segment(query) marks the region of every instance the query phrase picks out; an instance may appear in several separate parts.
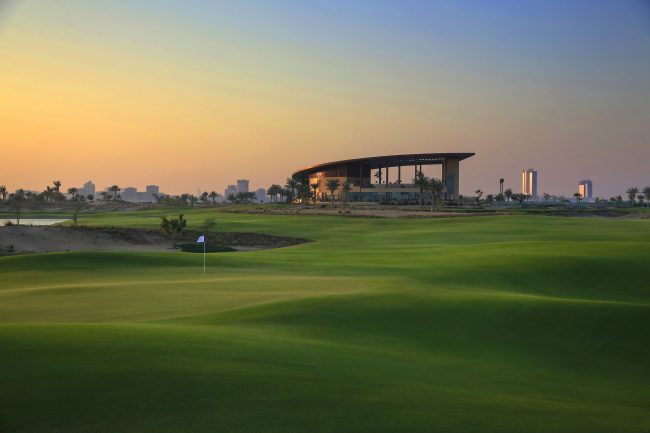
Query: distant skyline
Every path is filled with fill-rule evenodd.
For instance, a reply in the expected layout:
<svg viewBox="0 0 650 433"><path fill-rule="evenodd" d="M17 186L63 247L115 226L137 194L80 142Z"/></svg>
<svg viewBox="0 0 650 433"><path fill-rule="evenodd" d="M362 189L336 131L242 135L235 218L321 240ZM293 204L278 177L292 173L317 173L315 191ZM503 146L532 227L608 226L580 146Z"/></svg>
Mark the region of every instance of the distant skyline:
<svg viewBox="0 0 650 433"><path fill-rule="evenodd" d="M170 194L203 190L221 191L234 179L245 177L258 187L282 182L295 170L315 163L384 154L428 152L476 152L476 156L461 163L461 194L497 192L499 177L515 191L520 189L521 171L532 166L538 171L538 193L572 195L583 177L593 180L594 196L607 197L650 183L650 2L641 0L527 1L297 1L168 1L138 0L123 2L65 1L0 1L0 185L40 190L57 178L67 186L80 186L90 178L98 185L138 186L155 183Z"/></svg>

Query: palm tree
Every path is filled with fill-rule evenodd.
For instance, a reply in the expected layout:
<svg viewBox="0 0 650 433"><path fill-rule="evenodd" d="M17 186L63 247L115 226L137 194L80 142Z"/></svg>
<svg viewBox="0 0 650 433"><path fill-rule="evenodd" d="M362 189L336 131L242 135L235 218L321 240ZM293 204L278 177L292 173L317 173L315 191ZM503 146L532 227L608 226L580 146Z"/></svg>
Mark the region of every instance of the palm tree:
<svg viewBox="0 0 650 433"><path fill-rule="evenodd" d="M579 204L581 200L582 196L579 192L577 192L573 194L576 199L576 202Z"/></svg>
<svg viewBox="0 0 650 433"><path fill-rule="evenodd" d="M272 185L267 188L267 196L268 194L271 198L271 201L272 203L276 201L275 198L277 194L277 189L276 191L275 185Z"/></svg>
<svg viewBox="0 0 650 433"><path fill-rule="evenodd" d="M330 193L331 203L331 207L333 210L334 206L334 194L341 184L340 185L340 180L337 178L331 178L326 181L327 189Z"/></svg>
<svg viewBox="0 0 650 433"><path fill-rule="evenodd" d="M306 208L310 195L311 188L307 182L296 182L296 186L295 196L301 203L303 208Z"/></svg>
<svg viewBox="0 0 650 433"><path fill-rule="evenodd" d="M73 216L73 224L76 228L78 225L78 215L80 211L83 207L84 206L85 198L83 195L74 195L71 200L75 204Z"/></svg>
<svg viewBox="0 0 650 433"><path fill-rule="evenodd" d="M421 209L423 205L423 194L424 190L428 189L429 183L429 177L425 176L422 170L418 170L413 181L414 185L419 189L419 204Z"/></svg>
<svg viewBox="0 0 650 433"><path fill-rule="evenodd" d="M374 176L378 179L378 183L381 184L382 184L382 170L380 167L377 172L376 172Z"/></svg>
<svg viewBox="0 0 650 433"><path fill-rule="evenodd" d="M4 185L0 185L0 194L2 197L2 201L5 201L7 196L7 187Z"/></svg>
<svg viewBox="0 0 650 433"><path fill-rule="evenodd" d="M20 225L20 218L22 206L22 203L25 199L25 194L23 189L20 189L10 196L10 200L13 201L14 207L15 208L17 225Z"/></svg>
<svg viewBox="0 0 650 433"><path fill-rule="evenodd" d="M117 200L118 194L121 190L121 188L117 185L113 185L108 189L113 193L113 197L116 201Z"/></svg>
<svg viewBox="0 0 650 433"><path fill-rule="evenodd" d="M44 191L43 190L43 195L45 199L45 200L50 202L52 201L53 189L48 185Z"/></svg>
<svg viewBox="0 0 650 433"><path fill-rule="evenodd" d="M344 208L347 208L348 196L352 188L352 184L353 183L348 180L346 180L342 185L342 190L344 193Z"/></svg>
<svg viewBox="0 0 650 433"><path fill-rule="evenodd" d="M316 206L317 196L317 192L319 188L319 181L316 181L316 183L310 184L310 186L313 191L313 196L314 206Z"/></svg>
<svg viewBox="0 0 650 433"><path fill-rule="evenodd" d="M205 191L201 194L200 198L201 197L202 204L206 205L208 200L209 194L207 191Z"/></svg>
<svg viewBox="0 0 650 433"><path fill-rule="evenodd" d="M56 180L54 181L53 182L54 188L53 188L56 193L60 192L60 188L62 184L60 180Z"/></svg>
<svg viewBox="0 0 650 433"><path fill-rule="evenodd" d="M434 201L436 205L439 203L440 195L445 189L445 185L443 181L438 178L433 177L428 181L428 186L432 194L431 212L433 212L434 205Z"/></svg>
<svg viewBox="0 0 650 433"><path fill-rule="evenodd" d="M278 195L282 195L282 188L280 185L276 184L272 184L267 190L267 194L271 196L272 200L273 201L277 201L277 197Z"/></svg>
<svg viewBox="0 0 650 433"><path fill-rule="evenodd" d="M68 188L67 192L71 195L71 199L74 199L76 196L78 192L78 189L74 187L70 187L72 188Z"/></svg>
<svg viewBox="0 0 650 433"><path fill-rule="evenodd" d="M635 203L635 198L639 191L640 190L636 187L630 187L626 192L630 201L631 205L634 205Z"/></svg>
<svg viewBox="0 0 650 433"><path fill-rule="evenodd" d="M211 191L209 194L209 196L212 200L213 201L213 205L216 204L216 198L220 196L220 194L215 191Z"/></svg>
<svg viewBox="0 0 650 433"><path fill-rule="evenodd" d="M280 202L283 203L285 202L285 198L287 195L287 191L286 189L281 187L278 191L279 199L280 197Z"/></svg>
<svg viewBox="0 0 650 433"><path fill-rule="evenodd" d="M479 205L482 197L483 195L483 191L479 189L478 188L475 192L476 195L474 199L474 203L475 207Z"/></svg>
<svg viewBox="0 0 650 433"><path fill-rule="evenodd" d="M107 201L111 199L110 198L109 194L105 191L101 191L100 194L101 195L103 200Z"/></svg>
<svg viewBox="0 0 650 433"><path fill-rule="evenodd" d="M507 200L509 204L511 198L513 197L513 193L512 189L508 188L509 189L506 189L504 193L504 196Z"/></svg>
<svg viewBox="0 0 650 433"><path fill-rule="evenodd" d="M645 196L646 200L646 207L650 207L650 186L645 186L642 191Z"/></svg>
<svg viewBox="0 0 650 433"><path fill-rule="evenodd" d="M290 198L292 207L293 205L295 194L295 192L298 187L299 183L295 178L289 177L291 178L287 178L285 186L290 192Z"/></svg>
<svg viewBox="0 0 650 433"><path fill-rule="evenodd" d="M524 207L525 203L525 201L530 197L526 194L522 194L524 193L520 194L512 194L511 197L514 202L517 202L521 204L522 208Z"/></svg>

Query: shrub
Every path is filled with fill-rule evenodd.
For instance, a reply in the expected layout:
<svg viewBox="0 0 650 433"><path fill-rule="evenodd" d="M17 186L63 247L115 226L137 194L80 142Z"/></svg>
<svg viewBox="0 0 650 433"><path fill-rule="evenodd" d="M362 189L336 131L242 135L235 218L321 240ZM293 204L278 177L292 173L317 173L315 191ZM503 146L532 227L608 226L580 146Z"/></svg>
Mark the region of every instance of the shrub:
<svg viewBox="0 0 650 433"><path fill-rule="evenodd" d="M178 219L168 219L166 216L162 216L161 219L160 230L167 234L179 236L185 228L187 224L187 220L185 220L183 214L180 214Z"/></svg>

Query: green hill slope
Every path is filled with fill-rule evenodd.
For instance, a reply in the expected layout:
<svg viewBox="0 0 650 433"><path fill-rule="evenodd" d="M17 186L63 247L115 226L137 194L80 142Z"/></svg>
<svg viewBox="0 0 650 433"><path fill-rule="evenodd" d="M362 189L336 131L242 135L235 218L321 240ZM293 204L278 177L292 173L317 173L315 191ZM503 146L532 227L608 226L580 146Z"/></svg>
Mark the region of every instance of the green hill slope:
<svg viewBox="0 0 650 433"><path fill-rule="evenodd" d="M276 250L208 255L208 276L203 278L201 256L181 253L67 253L0 258L0 432L405 432L648 432L650 428L650 273L650 226L647 220L613 220L521 216L409 220L216 214L220 230L249 231L309 238L316 242ZM89 216L84 223L100 225L156 226L158 211ZM195 228L209 212L196 210L187 216Z"/></svg>

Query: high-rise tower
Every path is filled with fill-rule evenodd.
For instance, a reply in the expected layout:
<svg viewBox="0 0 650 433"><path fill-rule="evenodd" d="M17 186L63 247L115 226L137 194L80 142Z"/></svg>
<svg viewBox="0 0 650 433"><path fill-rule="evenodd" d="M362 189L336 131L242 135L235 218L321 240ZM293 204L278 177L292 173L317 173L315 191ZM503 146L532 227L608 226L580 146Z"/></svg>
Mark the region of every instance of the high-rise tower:
<svg viewBox="0 0 650 433"><path fill-rule="evenodd" d="M537 171L531 168L522 171L522 193L532 197L536 198L538 194L537 183Z"/></svg>

